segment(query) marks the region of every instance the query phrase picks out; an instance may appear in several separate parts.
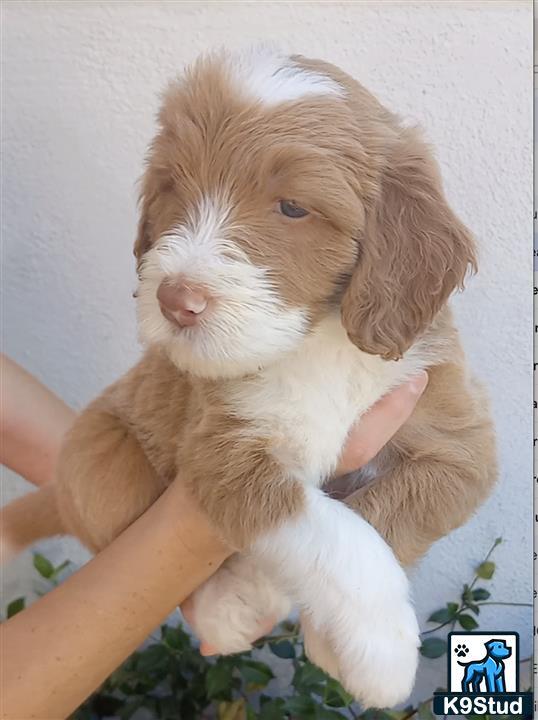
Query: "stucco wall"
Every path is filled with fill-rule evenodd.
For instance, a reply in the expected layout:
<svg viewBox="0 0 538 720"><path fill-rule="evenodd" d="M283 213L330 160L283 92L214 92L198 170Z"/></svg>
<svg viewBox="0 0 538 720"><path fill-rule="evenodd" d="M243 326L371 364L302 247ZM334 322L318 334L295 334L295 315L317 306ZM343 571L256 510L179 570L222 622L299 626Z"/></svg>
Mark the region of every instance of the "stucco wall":
<svg viewBox="0 0 538 720"><path fill-rule="evenodd" d="M132 295L135 279L131 247L135 232L135 179L139 176L145 147L152 135L158 93L165 81L201 51L219 45L236 47L262 40L278 41L284 49L330 60L356 76L393 109L423 125L437 150L451 203L478 237L482 250L481 271L455 305L470 361L490 387L498 435L502 479L495 494L468 525L437 544L414 575L415 594L421 619L455 594L497 535L507 542L496 552L499 569L492 585L495 598L505 601L528 601L531 597L532 418L531 413L532 352L531 257L531 101L532 3L512 2L217 3L131 2L5 2L3 10L3 125L2 202L4 349L78 409L131 365L138 355ZM505 607L483 610L482 627L519 630L523 653L529 655L531 644L531 613L521 608ZM427 662L420 674L417 694L422 696L444 681L444 662ZM29 586L28 561L23 559L7 575L9 593ZM3 499L23 490L23 482L6 473ZM81 558L73 544L49 543L51 553Z"/></svg>

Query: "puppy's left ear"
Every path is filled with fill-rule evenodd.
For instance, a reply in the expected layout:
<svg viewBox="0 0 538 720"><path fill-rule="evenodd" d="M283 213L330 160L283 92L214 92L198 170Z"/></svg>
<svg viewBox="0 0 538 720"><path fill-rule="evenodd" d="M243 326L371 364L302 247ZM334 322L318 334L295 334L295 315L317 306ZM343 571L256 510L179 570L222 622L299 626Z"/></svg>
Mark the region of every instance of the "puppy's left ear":
<svg viewBox="0 0 538 720"><path fill-rule="evenodd" d="M381 180L381 189L374 206L367 214L363 237L359 238L360 246L358 263L342 301L342 321L352 342L362 350L389 359L399 359L419 335L423 333L456 287L462 287L468 269L476 270L476 259L474 243L470 233L449 208L443 193L438 168L428 148L414 129L404 129L386 160Z"/></svg>

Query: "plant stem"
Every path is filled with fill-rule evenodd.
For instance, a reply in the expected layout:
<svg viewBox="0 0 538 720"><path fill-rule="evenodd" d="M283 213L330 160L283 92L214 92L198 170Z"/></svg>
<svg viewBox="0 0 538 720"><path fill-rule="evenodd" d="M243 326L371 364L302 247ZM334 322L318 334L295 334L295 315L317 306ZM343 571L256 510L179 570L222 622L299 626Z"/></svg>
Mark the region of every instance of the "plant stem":
<svg viewBox="0 0 538 720"><path fill-rule="evenodd" d="M454 630L458 615L468 609L467 602L463 602L458 604L458 608L455 612L456 617L441 624L432 629L422 632L421 635L427 635L435 632L452 623L452 630ZM532 607L532 604L523 603L495 602L477 602L476 606L485 605L506 605ZM501 543L497 538L480 564L487 562L494 550ZM473 588L479 578L478 574L475 574L474 577L469 586L469 592Z"/></svg>
<svg viewBox="0 0 538 720"><path fill-rule="evenodd" d="M433 696L432 696L426 700L421 702L417 707L412 709L408 714L404 716L401 720L408 720L418 713L420 709L421 706L433 701Z"/></svg>
<svg viewBox="0 0 538 720"><path fill-rule="evenodd" d="M483 605L493 606L508 606L523 607L527 607L531 608L534 606L530 603L507 602L495 601L489 602L483 602L475 603L479 606L485 606Z"/></svg>
<svg viewBox="0 0 538 720"><path fill-rule="evenodd" d="M298 632L293 633L271 636L272 635L265 636L259 639L253 643L253 647L261 647L267 643L280 642L286 640L292 641L297 640L299 636Z"/></svg>
<svg viewBox="0 0 538 720"><path fill-rule="evenodd" d="M452 622L453 622L452 619L443 623L432 629L425 631L422 632L421 635L427 635L435 632L441 629ZM458 609L459 613L460 609Z"/></svg>
<svg viewBox="0 0 538 720"><path fill-rule="evenodd" d="M485 557L480 564L482 564L488 561L491 555L495 549L503 540L496 539L491 547ZM478 574L475 575L469 587L470 591L473 588L479 578Z"/></svg>

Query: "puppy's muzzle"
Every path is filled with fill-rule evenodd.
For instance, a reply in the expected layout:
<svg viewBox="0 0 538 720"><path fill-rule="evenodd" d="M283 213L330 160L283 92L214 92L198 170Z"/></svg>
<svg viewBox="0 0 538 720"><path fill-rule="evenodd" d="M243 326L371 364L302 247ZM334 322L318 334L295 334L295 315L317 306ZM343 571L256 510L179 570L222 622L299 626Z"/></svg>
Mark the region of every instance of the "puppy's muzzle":
<svg viewBox="0 0 538 720"><path fill-rule="evenodd" d="M189 284L182 282L172 282L164 280L160 285L157 291L157 297L161 311L166 319L180 327L191 327L197 325L208 308L210 297L206 289L202 286Z"/></svg>

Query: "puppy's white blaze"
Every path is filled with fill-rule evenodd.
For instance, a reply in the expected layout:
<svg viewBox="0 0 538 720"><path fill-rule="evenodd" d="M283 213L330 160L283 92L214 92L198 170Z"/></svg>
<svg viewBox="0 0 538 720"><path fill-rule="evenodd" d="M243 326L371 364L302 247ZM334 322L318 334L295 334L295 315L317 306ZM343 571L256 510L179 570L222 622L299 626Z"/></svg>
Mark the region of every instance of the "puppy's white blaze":
<svg viewBox="0 0 538 720"><path fill-rule="evenodd" d="M345 94L342 87L328 76L301 68L290 57L267 48L258 48L253 50L239 54L230 57L231 70L240 87L253 98L267 104L275 104L297 100L307 96L316 95L329 95L341 97Z"/></svg>
<svg viewBox="0 0 538 720"><path fill-rule="evenodd" d="M419 629L409 598L408 579L390 549L373 527L343 504L329 498L316 488L306 487L306 512L258 539L252 549L253 554L280 587L284 587L306 615L316 648L316 661L325 667L338 667L338 676L348 690L368 705L383 706L405 700L411 690L418 661Z"/></svg>
<svg viewBox="0 0 538 720"><path fill-rule="evenodd" d="M158 343L165 346L172 361L181 369L205 376L238 375L253 371L296 345L303 335L307 322L305 310L285 306L270 283L265 270L252 264L241 248L230 239L232 227L228 220L229 212L206 198L189 216L186 223L166 233L144 257L141 267L137 304L141 341L148 343ZM156 296L159 285L164 278L182 274L186 280L204 285L216 301L197 326L179 331L162 316Z"/></svg>

